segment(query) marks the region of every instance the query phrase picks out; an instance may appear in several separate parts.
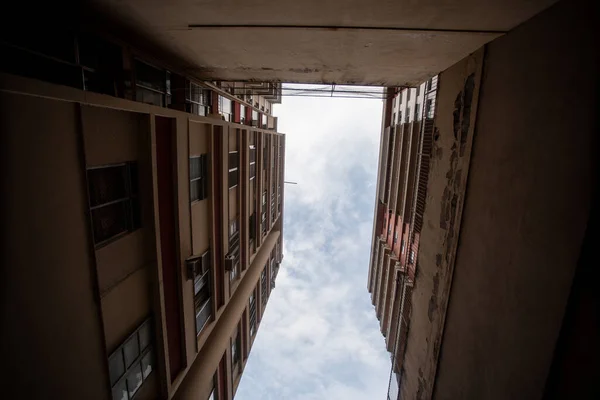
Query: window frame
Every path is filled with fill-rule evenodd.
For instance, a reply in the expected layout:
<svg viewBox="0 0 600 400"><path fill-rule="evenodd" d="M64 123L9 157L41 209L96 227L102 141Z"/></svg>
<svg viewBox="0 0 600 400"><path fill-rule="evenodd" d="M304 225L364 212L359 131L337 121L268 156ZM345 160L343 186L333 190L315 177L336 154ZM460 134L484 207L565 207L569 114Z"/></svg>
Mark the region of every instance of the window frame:
<svg viewBox="0 0 600 400"><path fill-rule="evenodd" d="M139 171L137 161L120 163L89 167L86 170L86 175L88 195L88 209L90 216L90 220L92 227L92 235L95 249L101 248L141 228L142 228L142 220L141 203L139 193ZM103 203L92 205L92 188L93 180L91 176L94 171L106 170L112 168L124 168L121 172L125 189L124 197L107 201ZM126 229L109 237L104 238L100 240L96 236L96 225L99 222L94 222L94 211L113 206L119 204L124 204L124 213L127 219L125 222ZM136 172L137 176L133 179Z"/></svg>
<svg viewBox="0 0 600 400"><path fill-rule="evenodd" d="M189 181L190 203L194 204L193 203L207 199L209 197L208 194L208 178L209 174L208 167L208 154L202 154L197 156L189 156ZM195 160L198 159L199 165L199 176L192 177L192 160ZM197 184L197 182L201 182L200 183L197 189L198 197L193 199L192 194L192 186Z"/></svg>
<svg viewBox="0 0 600 400"><path fill-rule="evenodd" d="M229 151L228 162L228 189L230 190L238 186L239 182L239 151L235 150ZM236 155L236 165L234 166L231 165L232 155ZM236 177L233 179L234 183L232 185L232 177Z"/></svg>
<svg viewBox="0 0 600 400"><path fill-rule="evenodd" d="M154 352L154 333L152 320L151 316L142 322L108 357L109 377L111 373L110 368L112 359L121 355L124 367L123 371L115 381L111 378L110 382L111 386L111 397L116 400L122 398L115 396L115 391L124 387L127 392L127 399L133 399L156 368L156 360ZM137 341L137 354L129 366L126 363L126 358L125 347L135 338ZM131 394L128 379L132 373L135 373L138 367L141 372L141 382ZM146 347L142 348L142 342L140 334L143 328L148 328L149 338ZM143 368L144 362L149 362L147 357L151 357L149 365L151 369L146 376Z"/></svg>

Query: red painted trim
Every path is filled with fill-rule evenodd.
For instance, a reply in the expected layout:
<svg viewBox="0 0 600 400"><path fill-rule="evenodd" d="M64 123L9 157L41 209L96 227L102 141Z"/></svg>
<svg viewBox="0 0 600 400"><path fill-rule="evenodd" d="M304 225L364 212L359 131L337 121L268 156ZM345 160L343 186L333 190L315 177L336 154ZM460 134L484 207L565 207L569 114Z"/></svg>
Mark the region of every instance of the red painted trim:
<svg viewBox="0 0 600 400"><path fill-rule="evenodd" d="M183 367L182 336L182 319L180 305L180 290L176 244L175 201L173 175L173 167L175 163L173 152L174 151L172 129L172 119L161 117L156 117L157 176L160 231L162 271L166 321L167 341L169 353L170 379L174 380Z"/></svg>

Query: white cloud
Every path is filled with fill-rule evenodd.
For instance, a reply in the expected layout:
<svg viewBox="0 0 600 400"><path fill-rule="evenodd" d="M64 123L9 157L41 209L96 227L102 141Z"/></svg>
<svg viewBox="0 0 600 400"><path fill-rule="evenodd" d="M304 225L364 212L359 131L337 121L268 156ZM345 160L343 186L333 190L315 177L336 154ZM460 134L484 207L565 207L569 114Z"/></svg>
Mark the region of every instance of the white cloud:
<svg viewBox="0 0 600 400"><path fill-rule="evenodd" d="M286 133L286 180L296 181L299 185L287 185L285 195L284 258L277 280L277 286L272 293L235 400L284 399L385 399L390 368L390 361L366 287L369 261L382 102L377 100L294 98L284 98L283 104L274 108L279 118L279 130Z"/></svg>

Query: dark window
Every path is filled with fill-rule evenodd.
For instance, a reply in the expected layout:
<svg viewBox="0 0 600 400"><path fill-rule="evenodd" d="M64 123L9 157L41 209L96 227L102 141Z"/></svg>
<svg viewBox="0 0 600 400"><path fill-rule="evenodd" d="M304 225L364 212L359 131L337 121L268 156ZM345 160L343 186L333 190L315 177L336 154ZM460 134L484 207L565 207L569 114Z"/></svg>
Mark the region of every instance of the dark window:
<svg viewBox="0 0 600 400"><path fill-rule="evenodd" d="M135 63L136 93L136 101L163 107L167 107L171 101L170 73L168 71L154 67L136 58Z"/></svg>
<svg viewBox="0 0 600 400"><path fill-rule="evenodd" d="M190 201L192 202L206 199L208 196L208 154L204 154L199 156L191 157L189 162L190 174Z"/></svg>
<svg viewBox="0 0 600 400"><path fill-rule="evenodd" d="M265 138L265 143L263 147L263 170L266 170L266 168L268 161L268 154L267 149L266 140Z"/></svg>
<svg viewBox="0 0 600 400"><path fill-rule="evenodd" d="M407 101L409 101L411 97L411 93L412 89L408 88L410 89L407 89Z"/></svg>
<svg viewBox="0 0 600 400"><path fill-rule="evenodd" d="M6 72L67 86L83 89L82 69L76 62L76 38L73 32L65 31L59 32L60 26L54 33L47 29L43 35L12 35L10 44L0 42L0 48L3 57L0 63L0 69Z"/></svg>
<svg viewBox="0 0 600 400"><path fill-rule="evenodd" d="M416 96L419 96L420 92L420 86L421 85L417 86L416 91Z"/></svg>
<svg viewBox="0 0 600 400"><path fill-rule="evenodd" d="M133 162L124 164L88 169L87 173L90 209L95 246L99 246L125 233L133 231L141 227L140 205L138 195L138 176L137 163Z"/></svg>
<svg viewBox="0 0 600 400"><path fill-rule="evenodd" d="M405 122L406 123L410 122L409 121L410 115L410 107L407 107L406 111Z"/></svg>
<svg viewBox="0 0 600 400"><path fill-rule="evenodd" d="M256 235L256 216L254 213L250 216L249 221L249 236L250 240L254 240Z"/></svg>
<svg viewBox="0 0 600 400"><path fill-rule="evenodd" d="M229 228L229 250L227 258L231 264L230 273L230 280L235 280L238 276L239 272L240 250L239 220L239 218L230 221Z"/></svg>
<svg viewBox="0 0 600 400"><path fill-rule="evenodd" d="M419 115L420 105L419 103L416 103L415 108L415 120L418 120L419 119Z"/></svg>
<svg viewBox="0 0 600 400"><path fill-rule="evenodd" d="M153 334L151 321L149 318L129 336L110 356L108 361L109 367L109 373L112 390L112 396L114 400L131 399L154 370L155 362L153 350Z"/></svg>
<svg viewBox="0 0 600 400"><path fill-rule="evenodd" d="M194 266L193 276L194 282L194 298L195 310L196 332L197 336L200 333L210 319L212 314L212 296L210 252L206 251L196 262Z"/></svg>
<svg viewBox="0 0 600 400"><path fill-rule="evenodd" d="M267 263L261 274L261 279L260 277L261 283L261 300L263 308L264 308L266 304L268 299L267 286L267 277L268 261Z"/></svg>
<svg viewBox="0 0 600 400"><path fill-rule="evenodd" d="M257 321L256 310L256 296L255 294L256 290L254 290L250 296L249 302L249 306L250 330L250 337L253 337L256 332L256 325Z"/></svg>
<svg viewBox="0 0 600 400"><path fill-rule="evenodd" d="M231 152L229 152L228 165L229 170L228 175L228 180L230 189L238 185L239 173L238 167L239 165L239 154L236 150Z"/></svg>
<svg viewBox="0 0 600 400"><path fill-rule="evenodd" d="M249 165L249 179L251 180L255 178L256 176L256 150L255 146L251 145L249 151L249 160L250 158Z"/></svg>

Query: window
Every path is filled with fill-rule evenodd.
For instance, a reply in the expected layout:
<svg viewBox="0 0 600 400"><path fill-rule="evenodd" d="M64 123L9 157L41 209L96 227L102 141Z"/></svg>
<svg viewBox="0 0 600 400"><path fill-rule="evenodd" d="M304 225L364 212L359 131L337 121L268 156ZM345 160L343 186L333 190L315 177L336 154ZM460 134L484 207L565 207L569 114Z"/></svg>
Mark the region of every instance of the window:
<svg viewBox="0 0 600 400"><path fill-rule="evenodd" d="M262 164L263 170L266 170L266 168L268 161L268 154L267 149L266 140L265 138L265 143L263 147L263 166Z"/></svg>
<svg viewBox="0 0 600 400"><path fill-rule="evenodd" d="M236 218L230 222L229 229L229 238L230 242L236 239L239 232L239 219Z"/></svg>
<svg viewBox="0 0 600 400"><path fill-rule="evenodd" d="M250 241L253 241L255 239L256 233L256 215L253 213L249 218L249 237Z"/></svg>
<svg viewBox="0 0 600 400"><path fill-rule="evenodd" d="M238 172L239 161L239 154L237 151L229 152L228 166L229 170L228 176L229 188L230 189L238 185L239 171Z"/></svg>
<svg viewBox="0 0 600 400"><path fill-rule="evenodd" d="M403 254L405 249L405 242L404 238L401 242L401 254Z"/></svg>
<svg viewBox="0 0 600 400"><path fill-rule="evenodd" d="M402 113L403 112L399 111L398 116L398 123L401 124L402 122Z"/></svg>
<svg viewBox="0 0 600 400"><path fill-rule="evenodd" d="M141 227L140 203L138 196L138 175L137 162L128 163L97 168L91 168L87 170L90 210L94 240L97 247L105 244L112 240L117 238L126 233L134 231Z"/></svg>
<svg viewBox="0 0 600 400"><path fill-rule="evenodd" d="M410 101L411 95L411 91L413 90L409 88L408 90L407 88L407 101Z"/></svg>
<svg viewBox="0 0 600 400"><path fill-rule="evenodd" d="M167 107L171 101L170 72L150 65L136 58L134 63L135 71L136 101L163 107Z"/></svg>
<svg viewBox="0 0 600 400"><path fill-rule="evenodd" d="M151 320L149 318L129 336L126 341L117 348L110 356L108 361L110 382L112 389L112 395L114 400L127 400L132 398L154 370L155 363L152 345L153 340L153 336Z"/></svg>
<svg viewBox="0 0 600 400"><path fill-rule="evenodd" d="M411 110L410 111L410 107L407 107L406 111L405 122L405 123L409 123Z"/></svg>
<svg viewBox="0 0 600 400"><path fill-rule="evenodd" d="M256 289L255 289L250 296L249 303L249 307L250 329L250 337L253 337L256 332L256 325L257 321L256 312L256 297L255 295Z"/></svg>
<svg viewBox="0 0 600 400"><path fill-rule="evenodd" d="M259 120L259 114L257 110L252 109L252 114L251 112L252 118L252 126L258 126L260 121ZM258 108L258 103L257 106Z"/></svg>
<svg viewBox="0 0 600 400"><path fill-rule="evenodd" d="M218 102L219 112L223 117L225 121L232 122L232 100L223 96L219 95Z"/></svg>
<svg viewBox="0 0 600 400"><path fill-rule="evenodd" d="M419 115L420 105L419 103L416 103L415 108L415 120L418 120L419 119Z"/></svg>
<svg viewBox="0 0 600 400"><path fill-rule="evenodd" d="M205 89L198 85L190 82L186 89L186 100L188 104L188 108L186 111L190 113L202 116L206 116L210 114L211 110L211 90Z"/></svg>
<svg viewBox="0 0 600 400"><path fill-rule="evenodd" d="M398 231L395 231L394 234L394 241L393 239L394 246L397 242L398 238Z"/></svg>
<svg viewBox="0 0 600 400"><path fill-rule="evenodd" d="M196 333L198 336L212 316L212 296L211 273L211 263L210 252L206 251L194 264L193 276L194 284L194 299L195 311Z"/></svg>
<svg viewBox="0 0 600 400"><path fill-rule="evenodd" d="M261 114L261 126L263 129L267 129L268 125L267 115L265 114Z"/></svg>
<svg viewBox="0 0 600 400"><path fill-rule="evenodd" d="M268 263L267 263L261 274L260 283L261 281L261 300L263 309L267 302L267 273Z"/></svg>
<svg viewBox="0 0 600 400"><path fill-rule="evenodd" d="M208 154L204 154L199 156L190 157L189 165L190 171L190 200L191 202L203 200L208 197Z"/></svg>
<svg viewBox="0 0 600 400"><path fill-rule="evenodd" d="M415 260L415 254L414 250L411 249L410 253L409 254L409 263L413 264Z"/></svg>
<svg viewBox="0 0 600 400"><path fill-rule="evenodd" d="M239 329L238 327L238 331L235 337L232 341L231 346L232 368L235 371L241 359L241 338Z"/></svg>
<svg viewBox="0 0 600 400"><path fill-rule="evenodd" d="M431 118L433 117L432 108L432 99L427 99L426 102L425 107L425 111L424 113L426 118Z"/></svg>
<svg viewBox="0 0 600 400"><path fill-rule="evenodd" d="M249 164L250 170L249 176L250 181L256 177L256 148L254 145L250 145L249 152Z"/></svg>
<svg viewBox="0 0 600 400"><path fill-rule="evenodd" d="M392 118L392 125L396 124L396 114L394 111Z"/></svg>
<svg viewBox="0 0 600 400"><path fill-rule="evenodd" d="M417 86L416 91L416 96L419 96L420 92L420 86L421 85Z"/></svg>
<svg viewBox="0 0 600 400"><path fill-rule="evenodd" d="M239 255L240 257L239 246L240 241L239 238L239 218L236 217L234 220L230 221L229 228L229 251L227 257L227 259L230 264L229 270L230 272L230 279L231 281L235 280L238 276L239 270Z"/></svg>
<svg viewBox="0 0 600 400"><path fill-rule="evenodd" d="M267 193L266 189L263 193L262 200L262 204L263 206L266 205L267 201Z"/></svg>
<svg viewBox="0 0 600 400"><path fill-rule="evenodd" d="M246 106L245 106L242 104L240 104L240 122L241 124L245 124L246 122L245 118L246 116Z"/></svg>

